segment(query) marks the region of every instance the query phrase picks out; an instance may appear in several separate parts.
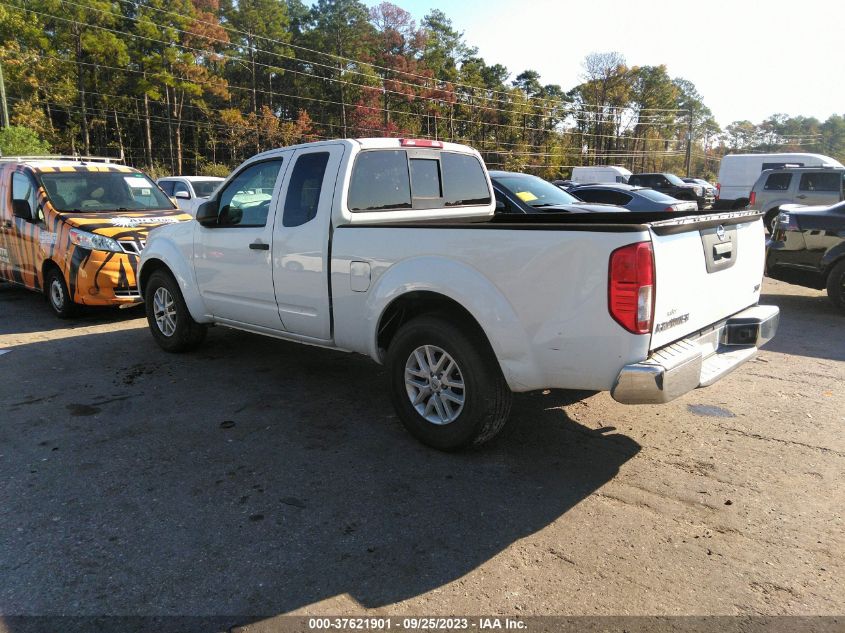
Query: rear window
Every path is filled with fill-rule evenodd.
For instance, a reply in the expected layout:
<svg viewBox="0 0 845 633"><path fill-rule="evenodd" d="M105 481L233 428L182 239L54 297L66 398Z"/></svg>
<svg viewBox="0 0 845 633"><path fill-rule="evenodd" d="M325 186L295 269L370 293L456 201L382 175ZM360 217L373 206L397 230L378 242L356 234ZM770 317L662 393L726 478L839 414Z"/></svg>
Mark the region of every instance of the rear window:
<svg viewBox="0 0 845 633"><path fill-rule="evenodd" d="M481 164L474 156L449 152L442 152L440 156L444 177L444 201L446 206L475 205L484 205L489 204L491 200L488 182Z"/></svg>
<svg viewBox="0 0 845 633"><path fill-rule="evenodd" d="M799 190L804 191L836 192L840 191L842 180L842 175L838 172L819 172L817 173L808 173L802 174L799 186Z"/></svg>
<svg viewBox="0 0 845 633"><path fill-rule="evenodd" d="M483 168L479 160L473 156L451 152L416 152L411 156L404 150L374 150L360 153L354 165L348 197L348 207L353 212L460 206L485 205L491 203L491 195Z"/></svg>
<svg viewBox="0 0 845 633"><path fill-rule="evenodd" d="M618 191L606 189L590 189L580 190L573 192L580 198L585 201L595 203L618 205L623 206L631 202L632 196Z"/></svg>
<svg viewBox="0 0 845 633"><path fill-rule="evenodd" d="M439 161L435 159L424 159L412 158L410 161L410 166L413 191L413 197L426 198L442 198L441 179L439 168Z"/></svg>
<svg viewBox="0 0 845 633"><path fill-rule="evenodd" d="M777 173L769 175L764 186L764 190L775 191L783 191L788 190L791 182L792 174L784 173Z"/></svg>
<svg viewBox="0 0 845 633"><path fill-rule="evenodd" d="M198 197L210 197L221 184L222 180L194 180L192 184L195 192Z"/></svg>
<svg viewBox="0 0 845 633"><path fill-rule="evenodd" d="M670 203L676 201L672 197L652 189L641 189L636 192L641 196L646 198L652 201L662 203Z"/></svg>

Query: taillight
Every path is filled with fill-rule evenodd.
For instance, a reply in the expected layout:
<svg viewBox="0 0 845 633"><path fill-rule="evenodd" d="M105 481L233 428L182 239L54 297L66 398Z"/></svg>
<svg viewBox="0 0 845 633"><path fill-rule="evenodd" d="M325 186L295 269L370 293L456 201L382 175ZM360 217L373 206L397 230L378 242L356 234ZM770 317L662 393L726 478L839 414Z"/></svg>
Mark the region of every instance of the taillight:
<svg viewBox="0 0 845 633"><path fill-rule="evenodd" d="M756 193L757 192L753 191L750 193L749 202L749 206L753 206L755 204L756 200Z"/></svg>
<svg viewBox="0 0 845 633"><path fill-rule="evenodd" d="M720 198L721 184L717 182L716 187L716 189L715 198L718 199Z"/></svg>
<svg viewBox="0 0 845 633"><path fill-rule="evenodd" d="M611 254L609 264L608 295L609 312L614 319L627 330L636 334L646 334L651 331L653 314L654 290L654 262L652 244L647 241L631 244L614 250Z"/></svg>
<svg viewBox="0 0 845 633"><path fill-rule="evenodd" d="M799 229L796 216L787 212L779 212L777 219L777 228L784 230L797 231Z"/></svg>
<svg viewBox="0 0 845 633"><path fill-rule="evenodd" d="M672 212L677 211L677 208L673 205L669 205L663 210L667 212Z"/></svg>
<svg viewBox="0 0 845 633"><path fill-rule="evenodd" d="M413 147L436 148L443 148L443 142L437 140L423 139L414 139L400 138L400 145L403 147Z"/></svg>

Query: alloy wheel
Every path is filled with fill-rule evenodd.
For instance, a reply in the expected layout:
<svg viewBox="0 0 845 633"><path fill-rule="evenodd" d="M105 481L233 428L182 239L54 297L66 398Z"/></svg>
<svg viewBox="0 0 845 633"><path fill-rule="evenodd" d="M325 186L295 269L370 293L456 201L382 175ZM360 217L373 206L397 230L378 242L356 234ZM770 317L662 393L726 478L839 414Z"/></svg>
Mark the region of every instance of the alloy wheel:
<svg viewBox="0 0 845 633"><path fill-rule="evenodd" d="M443 349L433 345L424 345L415 349L406 360L404 377L407 395L412 405L419 415L429 422L436 425L445 425L455 421L463 410L466 397L465 382L460 368L455 360Z"/></svg>

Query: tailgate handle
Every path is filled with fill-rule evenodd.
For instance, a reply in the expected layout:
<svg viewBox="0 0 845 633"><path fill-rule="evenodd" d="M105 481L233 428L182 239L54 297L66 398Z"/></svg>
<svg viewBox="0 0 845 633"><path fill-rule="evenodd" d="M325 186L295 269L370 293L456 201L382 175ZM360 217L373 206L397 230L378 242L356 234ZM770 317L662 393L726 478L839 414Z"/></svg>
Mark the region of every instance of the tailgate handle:
<svg viewBox="0 0 845 633"><path fill-rule="evenodd" d="M732 254L732 244L733 243L729 242L722 243L713 245L713 257L714 261L716 261L725 258L730 258Z"/></svg>

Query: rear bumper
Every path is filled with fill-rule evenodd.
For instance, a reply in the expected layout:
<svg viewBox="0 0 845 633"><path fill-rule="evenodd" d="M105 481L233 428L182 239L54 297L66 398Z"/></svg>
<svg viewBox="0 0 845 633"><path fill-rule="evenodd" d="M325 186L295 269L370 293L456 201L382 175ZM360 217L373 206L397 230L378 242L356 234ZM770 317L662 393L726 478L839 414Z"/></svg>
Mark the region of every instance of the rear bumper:
<svg viewBox="0 0 845 633"><path fill-rule="evenodd" d="M688 337L657 350L645 361L625 366L618 375L611 394L614 399L625 404L658 404L670 401L696 388L708 386L714 383L756 354L758 348L775 336L779 319L779 309L774 306L754 306L736 314L726 320Z"/></svg>

